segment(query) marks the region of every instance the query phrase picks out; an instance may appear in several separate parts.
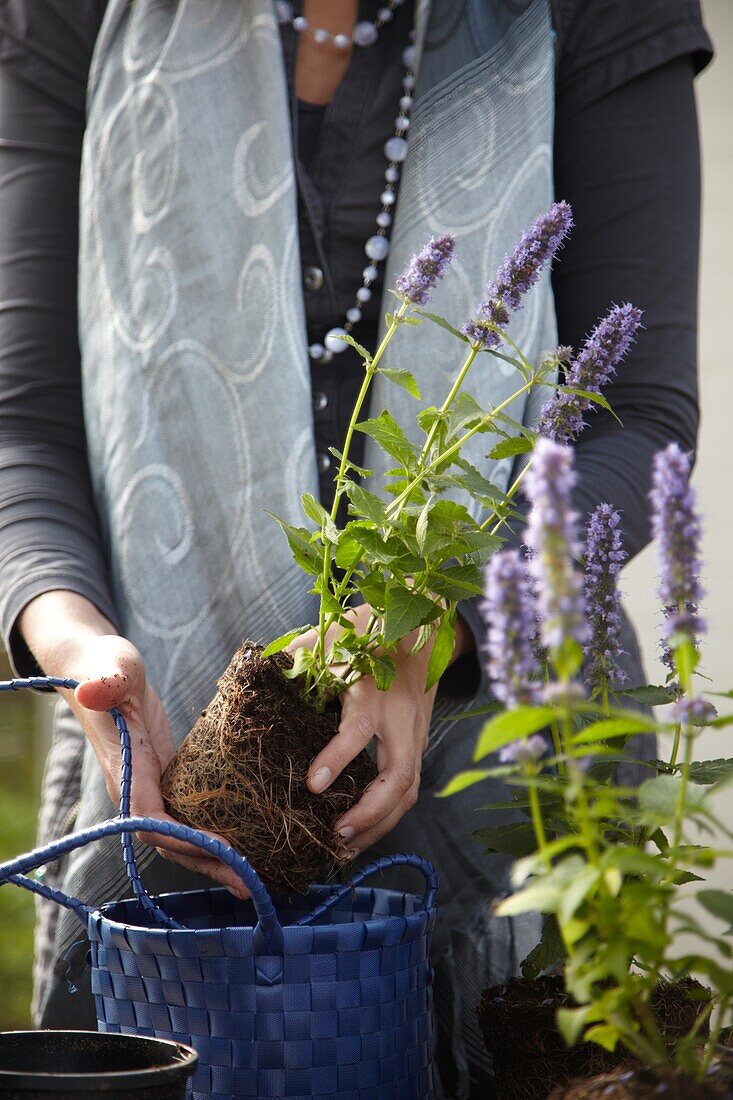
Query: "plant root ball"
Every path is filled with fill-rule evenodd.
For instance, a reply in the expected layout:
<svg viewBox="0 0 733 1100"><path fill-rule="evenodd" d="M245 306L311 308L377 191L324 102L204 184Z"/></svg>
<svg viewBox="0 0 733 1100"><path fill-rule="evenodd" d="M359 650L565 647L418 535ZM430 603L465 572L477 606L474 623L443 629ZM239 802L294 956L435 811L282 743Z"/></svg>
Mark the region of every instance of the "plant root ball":
<svg viewBox="0 0 733 1100"><path fill-rule="evenodd" d="M162 790L166 812L186 825L219 833L247 858L269 890L279 893L305 892L312 883L321 880L330 862L340 866L348 862L351 854L335 832L336 821L358 800L377 772L371 759L364 750L322 795L310 793L305 781L311 760L337 733L340 714L338 703L326 714L319 714L300 697L297 683L284 677L281 670L293 664L289 655L281 653L263 661L261 647L246 641L234 656L217 685L218 690L164 772Z"/></svg>

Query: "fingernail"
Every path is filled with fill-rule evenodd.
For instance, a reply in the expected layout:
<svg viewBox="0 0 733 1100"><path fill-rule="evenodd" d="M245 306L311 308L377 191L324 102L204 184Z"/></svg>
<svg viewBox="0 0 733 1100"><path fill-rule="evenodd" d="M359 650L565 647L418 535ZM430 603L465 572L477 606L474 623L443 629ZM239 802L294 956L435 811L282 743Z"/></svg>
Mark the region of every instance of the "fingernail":
<svg viewBox="0 0 733 1100"><path fill-rule="evenodd" d="M355 828L350 826L345 826L339 829L339 837L347 842L353 838L355 834Z"/></svg>
<svg viewBox="0 0 733 1100"><path fill-rule="evenodd" d="M310 782L311 789L316 793L320 793L328 784L332 778L332 774L329 768L325 767L321 767L315 771L311 777Z"/></svg>
<svg viewBox="0 0 733 1100"><path fill-rule="evenodd" d="M358 857L361 853L360 854L360 849L356 848L352 848L349 853L349 860L353 860Z"/></svg>

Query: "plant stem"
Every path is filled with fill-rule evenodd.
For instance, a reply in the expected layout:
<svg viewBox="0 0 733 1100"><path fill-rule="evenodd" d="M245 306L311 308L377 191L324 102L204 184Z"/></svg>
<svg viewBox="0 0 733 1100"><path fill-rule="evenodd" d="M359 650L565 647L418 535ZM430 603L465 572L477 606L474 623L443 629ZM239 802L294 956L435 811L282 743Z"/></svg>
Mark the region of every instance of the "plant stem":
<svg viewBox="0 0 733 1100"><path fill-rule="evenodd" d="M439 413L431 427L421 452L419 461L421 466L429 454L430 448L435 438L442 417L452 404L460 390L471 367L478 353L478 349L471 344L469 353L451 389L440 408Z"/></svg>
<svg viewBox="0 0 733 1100"><path fill-rule="evenodd" d="M549 871L551 867L551 862L547 852L547 839L541 812L537 788L532 781L535 773L531 774L528 770L527 777L529 783L528 787L532 821L539 850L546 867Z"/></svg>
<svg viewBox="0 0 733 1100"><path fill-rule="evenodd" d="M477 425L470 429L454 443L434 459L425 467L421 468L420 472L408 485L399 496L394 499L386 509L386 514L389 519L398 515L412 493L420 484L424 476L456 454L462 449L466 442L492 422L496 415L533 386L532 379L517 391L480 419Z"/></svg>
<svg viewBox="0 0 733 1100"><path fill-rule="evenodd" d="M336 487L330 515L331 520L335 521L341 500L345 491L345 476L348 470L348 457L355 429L371 383L385 351L407 311L409 303L405 298L394 316L373 358L366 363L364 378L352 412L345 439L338 471L335 480ZM317 648L321 667L326 668L326 634L332 618L327 615L325 608L325 596L331 577L331 544L327 540L323 532L324 553L322 575L322 589L320 600Z"/></svg>

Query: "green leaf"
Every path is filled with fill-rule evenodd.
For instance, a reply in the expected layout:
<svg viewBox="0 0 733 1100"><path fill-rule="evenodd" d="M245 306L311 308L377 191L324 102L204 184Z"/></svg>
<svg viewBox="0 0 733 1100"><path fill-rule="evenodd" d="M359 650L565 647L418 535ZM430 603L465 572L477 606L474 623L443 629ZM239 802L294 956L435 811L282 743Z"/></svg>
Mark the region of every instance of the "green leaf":
<svg viewBox="0 0 733 1100"><path fill-rule="evenodd" d="M660 775L655 778L645 781L638 789L638 802L642 822L655 826L673 822L676 816L682 782L680 776ZM695 807L701 805L706 793L704 788L693 784L688 784L686 802L688 812Z"/></svg>
<svg viewBox="0 0 733 1100"><path fill-rule="evenodd" d="M468 342L467 338L457 329L453 326L444 318L437 314L419 309L414 311L421 316L431 321L443 329L449 332L454 336L464 342Z"/></svg>
<svg viewBox="0 0 733 1100"><path fill-rule="evenodd" d="M428 533L428 523L430 512L433 506L434 497L431 495L421 511L416 524L415 535L420 552L424 554L426 541Z"/></svg>
<svg viewBox="0 0 733 1100"><path fill-rule="evenodd" d="M391 646L417 627L436 618L444 610L431 599L410 589L391 582L386 589L385 602L384 645Z"/></svg>
<svg viewBox="0 0 733 1100"><path fill-rule="evenodd" d="M432 592L449 600L460 600L472 595L483 595L483 586L480 568L470 561L460 565L451 566L439 572L430 572L430 588Z"/></svg>
<svg viewBox="0 0 733 1100"><path fill-rule="evenodd" d="M304 513L323 531L325 539L333 544L338 543L339 531L328 513L312 494L305 492L300 495Z"/></svg>
<svg viewBox="0 0 733 1100"><path fill-rule="evenodd" d="M611 1024L596 1024L588 1029L583 1036L584 1042L593 1042L599 1045L608 1051L612 1053L615 1049L621 1037L619 1030Z"/></svg>
<svg viewBox="0 0 733 1100"><path fill-rule="evenodd" d="M719 759L690 763L690 777L694 783L705 785L717 783L727 778L733 774L733 759L718 758Z"/></svg>
<svg viewBox="0 0 733 1100"><path fill-rule="evenodd" d="M509 854L516 858L531 855L536 851L537 843L533 826L531 821L521 821L493 827L484 827L474 831L471 835L475 840L479 841L488 853L504 853Z"/></svg>
<svg viewBox="0 0 733 1100"><path fill-rule="evenodd" d="M705 724L707 728L717 728L715 729L725 728L733 724L733 714L729 715L719 716L706 723Z"/></svg>
<svg viewBox="0 0 733 1100"><path fill-rule="evenodd" d="M558 912L558 919L563 924L571 920L588 895L601 879L601 871L596 867L588 866L579 871L569 883L563 893L562 899Z"/></svg>
<svg viewBox="0 0 733 1100"><path fill-rule="evenodd" d="M558 1029L567 1045L572 1046L578 1041L586 1024L590 1010L590 1006L582 1006L577 1008L561 1008L557 1010L556 1020Z"/></svg>
<svg viewBox="0 0 733 1100"><path fill-rule="evenodd" d="M473 759L477 762L490 753L517 739L528 736L545 728L553 721L555 714L551 707L526 706L501 713L487 723L479 735Z"/></svg>
<svg viewBox="0 0 733 1100"><path fill-rule="evenodd" d="M309 624L298 629L289 631L274 640L263 650L262 655L263 659L270 657L286 648L291 642L312 628Z"/></svg>
<svg viewBox="0 0 733 1100"><path fill-rule="evenodd" d="M371 363L372 355L349 334L341 334L336 337L354 348L367 365Z"/></svg>
<svg viewBox="0 0 733 1100"><path fill-rule="evenodd" d="M355 482L349 482L346 487L347 494L353 506L350 510L351 514L363 516L380 527L386 522L385 503L379 496L363 488Z"/></svg>
<svg viewBox="0 0 733 1100"><path fill-rule="evenodd" d="M459 474L450 475L449 481L462 488L478 499L484 501L488 501L492 504L508 502L508 498L491 482L486 478L473 466L463 458L459 458L456 463L463 472Z"/></svg>
<svg viewBox="0 0 733 1100"><path fill-rule="evenodd" d="M572 743L578 745L607 740L623 736L627 737L640 732L651 732L657 730L657 724L652 720L641 714L625 718L618 718L599 721L585 727L572 737Z"/></svg>
<svg viewBox="0 0 733 1100"><path fill-rule="evenodd" d="M651 706L663 705L674 701L678 694L670 687L651 685L642 685L631 689L625 690L619 695L630 698L644 705Z"/></svg>
<svg viewBox="0 0 733 1100"><path fill-rule="evenodd" d="M456 634L456 621L455 614L445 613L442 618L437 630L429 660L425 691L429 691L438 682L450 663L455 646Z"/></svg>
<svg viewBox="0 0 733 1100"><path fill-rule="evenodd" d="M311 542L311 532L306 529L293 526L286 523L271 512L267 512L280 526L286 536L294 559L301 569L308 574L319 576L321 572L321 555L316 547Z"/></svg>
<svg viewBox="0 0 733 1100"><path fill-rule="evenodd" d="M565 957L565 947L554 915L546 915L543 919L543 928L540 941L521 963L522 976L528 980L533 980L548 971L555 970Z"/></svg>
<svg viewBox="0 0 733 1100"><path fill-rule="evenodd" d="M403 431L388 411L384 409L377 418L368 419L356 425L356 429L374 439L377 444L385 451L403 465L407 466L416 456L416 448L407 438Z"/></svg>
<svg viewBox="0 0 733 1100"><path fill-rule="evenodd" d="M414 376L409 370L403 369L379 368L379 372L391 381L405 389L410 395L419 400L421 399L421 394L416 380Z"/></svg>
<svg viewBox="0 0 733 1100"><path fill-rule="evenodd" d="M700 890L696 896L697 900L707 912L730 925L728 933L733 932L733 893L717 889Z"/></svg>
<svg viewBox="0 0 733 1100"><path fill-rule="evenodd" d="M494 446L487 457L496 460L514 456L526 453L532 450L532 441L528 439L519 437L521 438L512 438L503 440Z"/></svg>
<svg viewBox="0 0 733 1100"><path fill-rule="evenodd" d="M557 911L562 894L560 885L551 881L544 881L535 883L501 901L496 907L496 913L500 916L515 916L530 912L553 913Z"/></svg>
<svg viewBox="0 0 733 1100"><path fill-rule="evenodd" d="M371 653L368 655L370 671L374 679L378 690L385 691L390 687L394 680L396 673L395 662L389 654L383 653Z"/></svg>
<svg viewBox="0 0 733 1100"><path fill-rule="evenodd" d="M362 558L363 552L361 545L348 531L341 531L339 538L339 542L334 557L335 562L338 567L344 571L352 569Z"/></svg>
<svg viewBox="0 0 733 1100"><path fill-rule="evenodd" d="M447 785L441 790L437 792L437 797L447 797L459 792L489 777L491 773L484 769L471 769L459 773L451 779Z"/></svg>
<svg viewBox="0 0 733 1100"><path fill-rule="evenodd" d="M349 459L347 459L345 469L347 471L352 470L357 473L360 477L365 478L373 476L373 471L355 464ZM343 461L343 453L335 447L331 446L328 449L331 454L338 460L339 464Z"/></svg>

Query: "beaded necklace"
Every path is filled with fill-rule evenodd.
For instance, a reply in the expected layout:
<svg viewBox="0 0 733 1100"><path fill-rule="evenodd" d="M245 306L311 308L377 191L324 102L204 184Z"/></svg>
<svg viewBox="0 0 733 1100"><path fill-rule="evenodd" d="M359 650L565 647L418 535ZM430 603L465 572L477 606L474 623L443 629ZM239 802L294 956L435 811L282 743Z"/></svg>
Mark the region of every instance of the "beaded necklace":
<svg viewBox="0 0 733 1100"><path fill-rule="evenodd" d="M369 262L362 272L362 284L356 292L354 304L347 310L343 325L331 328L326 334L323 344L313 343L308 347L310 359L315 362L329 363L335 355L344 352L348 345L343 339L362 318L362 308L372 297L372 285L378 277L380 264L387 258L390 245L389 236L401 167L407 155L407 134L410 124L410 113L413 105L415 49L412 43L414 32L410 33L411 42L402 52L401 58L405 71L393 135L385 143L383 149L387 164L384 175L385 184L380 196L380 209L376 217L376 232L367 239L364 251ZM297 34L310 34L319 45L331 42L340 50L354 46L366 48L378 41L380 28L392 21L395 9L404 5L405 0L388 0L388 4L380 8L373 22L364 21L356 23L350 36L331 33L324 28L311 26L304 16L294 16L292 4L287 0L276 0L276 12L279 23L289 23Z"/></svg>

